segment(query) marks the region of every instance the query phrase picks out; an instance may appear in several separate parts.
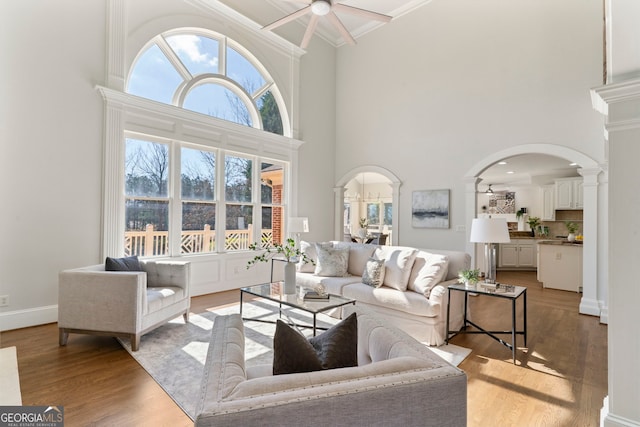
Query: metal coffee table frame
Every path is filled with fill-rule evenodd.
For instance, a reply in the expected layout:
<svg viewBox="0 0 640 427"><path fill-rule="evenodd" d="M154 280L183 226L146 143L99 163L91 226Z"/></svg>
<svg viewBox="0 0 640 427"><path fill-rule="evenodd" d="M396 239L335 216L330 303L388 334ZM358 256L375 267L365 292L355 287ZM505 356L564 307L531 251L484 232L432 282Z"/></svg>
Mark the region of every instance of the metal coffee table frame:
<svg viewBox="0 0 640 427"><path fill-rule="evenodd" d="M242 317L242 313L245 294L256 296L278 304L279 314L280 319L284 315L287 319L289 324L298 328L307 328L313 330L313 336L316 336L317 330L327 330L317 325L317 314L325 312L329 310L351 304L355 304L355 300L345 298L341 296L330 294L328 300L323 299L315 300L305 300L299 297L300 286L296 286L296 294L284 294L284 282L273 282L247 287L240 288L240 314L243 320L255 321L265 323L277 323L274 321L257 318L252 318ZM295 323L283 310L283 305L306 312L312 315L313 320L311 325Z"/></svg>

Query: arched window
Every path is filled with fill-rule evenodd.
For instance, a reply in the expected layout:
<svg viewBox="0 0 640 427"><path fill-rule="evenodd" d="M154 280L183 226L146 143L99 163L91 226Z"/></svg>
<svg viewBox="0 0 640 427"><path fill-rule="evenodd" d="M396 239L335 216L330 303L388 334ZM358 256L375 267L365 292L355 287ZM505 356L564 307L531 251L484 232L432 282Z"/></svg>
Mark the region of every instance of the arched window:
<svg viewBox="0 0 640 427"><path fill-rule="evenodd" d="M167 31L154 37L143 47L131 65L123 97L105 90L107 96L120 97L116 107L124 111L136 110L122 122L123 140L114 139L111 148L113 166L107 168L107 181L114 192L108 194L122 200L123 220L110 222L124 239L117 249L127 255L156 256L181 256L246 250L254 240L267 244L285 239L285 219L291 158L272 147L282 147L283 137L290 134L285 105L279 91L270 75L251 53L229 38L209 31L191 28ZM243 126L230 126L210 117L235 123ZM168 108L157 103L169 104L180 108ZM115 107L110 103L107 111Z"/></svg>
<svg viewBox="0 0 640 427"><path fill-rule="evenodd" d="M139 54L128 77L126 91L131 94L243 125L280 135L284 134L281 112L286 112L279 91L266 69L243 47L227 37L211 31L188 29L176 29L161 34L153 38Z"/></svg>

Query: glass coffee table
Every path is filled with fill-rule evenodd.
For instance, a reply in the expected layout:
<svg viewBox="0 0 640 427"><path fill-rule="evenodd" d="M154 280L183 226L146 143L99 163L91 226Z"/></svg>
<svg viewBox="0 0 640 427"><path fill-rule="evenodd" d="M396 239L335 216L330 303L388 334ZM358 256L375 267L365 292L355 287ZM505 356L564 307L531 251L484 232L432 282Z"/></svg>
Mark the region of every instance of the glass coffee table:
<svg viewBox="0 0 640 427"><path fill-rule="evenodd" d="M256 318L248 318L242 317L243 303L245 294L256 296L278 304L278 309L279 317L285 316L291 325L301 328L309 328L313 330L313 337L317 331L327 329L317 326L317 314L350 304L355 304L355 300L336 295L330 294L328 299L305 299L300 296L300 286L296 286L296 294L284 294L284 282L281 281L240 288L240 314L243 320L248 320L266 323L276 323L274 321ZM283 306L287 306L311 314L313 320L311 325L294 323L290 317L283 311Z"/></svg>

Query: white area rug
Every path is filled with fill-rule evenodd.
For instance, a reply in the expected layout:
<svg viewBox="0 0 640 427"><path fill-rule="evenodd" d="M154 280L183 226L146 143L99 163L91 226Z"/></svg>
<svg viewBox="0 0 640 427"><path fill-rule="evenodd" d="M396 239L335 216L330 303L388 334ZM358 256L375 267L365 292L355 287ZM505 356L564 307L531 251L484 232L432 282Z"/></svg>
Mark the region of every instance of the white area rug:
<svg viewBox="0 0 640 427"><path fill-rule="evenodd" d="M131 352L129 339L119 339L122 345L182 409L190 418L194 419L197 401L213 323L216 316L230 314L239 312L239 305L234 305L226 308L196 315L191 313L189 323L185 324L181 316L141 337L140 349L136 352ZM245 321L245 356L247 366L272 363L272 343L275 330L274 324L251 321ZM274 320L278 317L273 305L259 300L245 303L243 307L243 317L258 318L264 320ZM457 365L472 351L452 344L438 348L429 347L450 363ZM292 309L288 314L298 324L309 324L311 319L309 314ZM324 315L318 315L318 325L325 328L340 321ZM302 329L308 335L312 334L310 329Z"/></svg>

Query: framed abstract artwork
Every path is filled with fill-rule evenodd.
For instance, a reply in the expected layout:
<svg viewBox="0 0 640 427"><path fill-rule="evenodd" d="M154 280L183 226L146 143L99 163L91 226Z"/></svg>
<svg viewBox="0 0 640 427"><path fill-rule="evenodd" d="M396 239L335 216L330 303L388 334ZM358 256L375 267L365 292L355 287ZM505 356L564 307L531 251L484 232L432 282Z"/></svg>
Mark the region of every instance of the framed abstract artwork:
<svg viewBox="0 0 640 427"><path fill-rule="evenodd" d="M449 215L450 193L448 188L443 190L432 190L414 191L412 194L412 226L416 228L449 228Z"/></svg>

